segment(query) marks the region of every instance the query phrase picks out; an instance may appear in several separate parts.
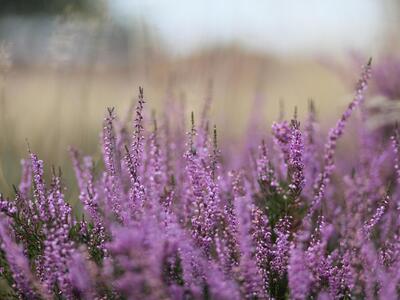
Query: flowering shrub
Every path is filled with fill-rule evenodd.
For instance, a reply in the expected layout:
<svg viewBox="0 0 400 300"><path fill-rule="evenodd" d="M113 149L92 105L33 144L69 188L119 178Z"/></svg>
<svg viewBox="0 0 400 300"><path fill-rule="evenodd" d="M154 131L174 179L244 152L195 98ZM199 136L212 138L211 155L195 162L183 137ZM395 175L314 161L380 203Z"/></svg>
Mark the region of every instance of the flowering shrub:
<svg viewBox="0 0 400 300"><path fill-rule="evenodd" d="M191 127L186 137L182 132L182 123L166 119L159 128L154 116L152 130L145 130L144 95L140 87L133 127L130 131L115 115L110 108L104 120L102 135L103 168L98 166L90 156L83 156L75 149L70 150L84 213L74 212L65 198L61 172L54 169L50 185L44 182L43 162L29 149L29 159L22 161L22 178L13 199L0 198L0 233L1 299L289 299L397 299L400 276L400 238L398 213L400 196L400 132L397 128L388 141L362 127L353 139L360 142L359 159L350 163L346 156L336 160L336 147L354 110L363 102L371 69L370 62L364 68L353 99L340 119L330 131L325 145L321 145L313 105L304 126L296 119L273 123L271 138L259 142L259 148L242 161L242 167L233 169L229 161L242 158L225 158L219 148L216 127L210 134L206 108L198 127L192 114Z"/></svg>

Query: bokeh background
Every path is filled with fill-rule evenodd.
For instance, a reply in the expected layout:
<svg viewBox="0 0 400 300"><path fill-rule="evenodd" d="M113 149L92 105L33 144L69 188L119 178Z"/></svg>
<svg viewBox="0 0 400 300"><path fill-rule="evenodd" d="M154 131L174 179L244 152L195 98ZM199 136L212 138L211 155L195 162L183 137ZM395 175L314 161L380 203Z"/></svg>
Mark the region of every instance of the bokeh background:
<svg viewBox="0 0 400 300"><path fill-rule="evenodd" d="M331 125L351 98L352 90L362 64L371 57L378 66L389 57L395 61L400 48L400 2L393 0L275 1L205 0L199 1L157 0L2 0L0 7L0 191L10 194L12 185L18 182L20 174L20 159L27 156L27 144L45 160L47 172L53 166L62 166L68 186L72 185L72 172L67 151L68 145L73 145L87 153L100 157L99 134L106 107L115 107L120 117L125 117L140 85L144 87L149 111L154 108L160 115L171 100L184 104L187 112L200 110L205 98L212 95L211 115L223 138L234 138L243 134L256 111L260 125L266 128L277 118L283 105L286 115L290 116L297 105L300 119L307 113L307 104L311 98L315 101L319 117L325 127ZM392 119L396 119L399 111L389 105ZM399 90L398 79L392 85ZM400 68L393 71L400 77Z"/></svg>

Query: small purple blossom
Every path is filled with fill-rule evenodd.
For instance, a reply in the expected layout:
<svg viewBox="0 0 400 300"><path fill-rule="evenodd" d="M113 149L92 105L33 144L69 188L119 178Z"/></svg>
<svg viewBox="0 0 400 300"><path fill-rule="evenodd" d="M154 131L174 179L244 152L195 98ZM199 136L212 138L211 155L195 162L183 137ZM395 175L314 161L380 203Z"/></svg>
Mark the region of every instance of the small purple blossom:
<svg viewBox="0 0 400 300"><path fill-rule="evenodd" d="M354 109L362 103L365 97L365 93L368 86L368 81L371 76L371 59L364 67L361 77L357 83L355 95L353 99L339 120L329 133L327 143L325 144L324 155L324 164L323 169L319 175L315 180L315 193L312 205L311 213L318 209L325 194L326 188L330 180L330 177L335 167L334 156L338 139L343 135L345 127Z"/></svg>
<svg viewBox="0 0 400 300"><path fill-rule="evenodd" d="M291 195L295 198L299 197L299 196L305 185L304 167L303 158L304 148L304 144L299 122L296 120L292 120L291 128L292 132L290 143L290 149L289 156L288 169L290 181L289 187Z"/></svg>

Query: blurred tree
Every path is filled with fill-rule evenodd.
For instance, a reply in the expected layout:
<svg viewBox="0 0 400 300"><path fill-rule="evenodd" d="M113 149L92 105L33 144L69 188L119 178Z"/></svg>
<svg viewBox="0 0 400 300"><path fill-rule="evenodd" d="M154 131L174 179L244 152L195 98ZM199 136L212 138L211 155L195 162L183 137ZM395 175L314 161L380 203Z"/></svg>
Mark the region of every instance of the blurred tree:
<svg viewBox="0 0 400 300"><path fill-rule="evenodd" d="M104 1L98 0L27 0L0 0L0 15L49 15L58 14L66 12L76 12L93 15L97 15L103 10L104 6Z"/></svg>

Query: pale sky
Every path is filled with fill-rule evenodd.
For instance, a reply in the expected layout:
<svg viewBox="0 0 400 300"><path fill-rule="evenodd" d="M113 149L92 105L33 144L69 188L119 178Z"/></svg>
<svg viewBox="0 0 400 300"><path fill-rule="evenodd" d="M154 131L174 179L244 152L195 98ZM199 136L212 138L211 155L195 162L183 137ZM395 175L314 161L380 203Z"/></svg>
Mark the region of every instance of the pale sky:
<svg viewBox="0 0 400 300"><path fill-rule="evenodd" d="M196 1L188 0L111 0L110 9L115 19L125 23L129 23L134 20L145 20L152 32L158 34L168 46L173 53L184 54L196 48L211 45L215 43L241 43L250 48L267 51L280 55L291 55L336 54L340 52L352 50L365 51L374 51L382 40L386 28L389 24L388 9L385 5L389 1L383 0L257 0L200 0Z"/></svg>

